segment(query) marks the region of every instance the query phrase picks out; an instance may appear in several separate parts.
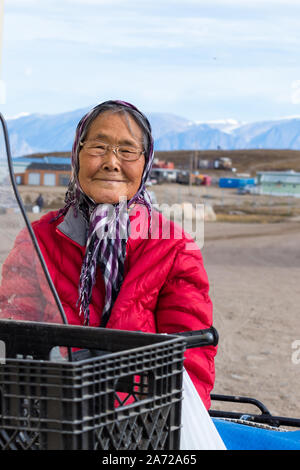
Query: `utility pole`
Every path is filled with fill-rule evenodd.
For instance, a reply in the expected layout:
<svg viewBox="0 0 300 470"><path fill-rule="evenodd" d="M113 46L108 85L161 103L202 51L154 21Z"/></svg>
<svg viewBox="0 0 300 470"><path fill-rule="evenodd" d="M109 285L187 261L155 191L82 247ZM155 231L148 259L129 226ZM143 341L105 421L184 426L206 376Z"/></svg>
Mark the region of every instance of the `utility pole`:
<svg viewBox="0 0 300 470"><path fill-rule="evenodd" d="M4 104L5 102L5 85L3 80L2 79L2 54L3 34L3 27L4 7L4 0L0 0L0 104Z"/></svg>
<svg viewBox="0 0 300 470"><path fill-rule="evenodd" d="M190 158L190 162L188 163L190 163L189 167L190 165L189 172L189 193L191 193L192 179L192 175L194 163L193 161L194 155L193 157L193 153L191 150Z"/></svg>

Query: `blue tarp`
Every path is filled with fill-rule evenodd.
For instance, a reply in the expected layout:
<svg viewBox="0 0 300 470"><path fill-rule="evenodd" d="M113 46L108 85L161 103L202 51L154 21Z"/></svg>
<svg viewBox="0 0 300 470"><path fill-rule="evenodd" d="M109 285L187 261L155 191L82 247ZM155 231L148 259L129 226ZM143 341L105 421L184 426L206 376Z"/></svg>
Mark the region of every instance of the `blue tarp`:
<svg viewBox="0 0 300 470"><path fill-rule="evenodd" d="M228 178L224 177L219 179L219 187L224 188L239 188L248 185L254 186L255 184L255 179L253 178Z"/></svg>
<svg viewBox="0 0 300 470"><path fill-rule="evenodd" d="M293 431L281 432L274 430L260 428L214 418L213 421L225 445L228 450L300 450L300 431Z"/></svg>

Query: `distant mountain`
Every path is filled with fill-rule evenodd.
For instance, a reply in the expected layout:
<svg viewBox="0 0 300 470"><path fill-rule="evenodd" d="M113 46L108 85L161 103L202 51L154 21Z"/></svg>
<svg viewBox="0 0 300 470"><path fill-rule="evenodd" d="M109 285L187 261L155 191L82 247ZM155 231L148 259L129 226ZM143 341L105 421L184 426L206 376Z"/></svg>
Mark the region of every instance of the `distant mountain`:
<svg viewBox="0 0 300 470"><path fill-rule="evenodd" d="M300 133L300 118L294 117L295 118L290 118L249 123L243 124L239 127L233 130L233 134L235 138L235 148L249 148L288 149L292 149L296 150L300 149L300 145L295 142L297 140Z"/></svg>
<svg viewBox="0 0 300 470"><path fill-rule="evenodd" d="M217 149L218 146L224 149L234 148L234 138L229 134L213 128L206 124L202 124L200 125L190 125L187 129L177 132L171 132L164 135L156 140L155 148L158 150L180 150L209 149Z"/></svg>
<svg viewBox="0 0 300 470"><path fill-rule="evenodd" d="M243 139L248 139L248 148L262 148L283 149L300 150L300 118L292 118L290 119L285 119L261 123L258 129L258 124L247 129L240 128L239 134L240 138L243 135ZM250 139L249 133L252 135Z"/></svg>
<svg viewBox="0 0 300 470"><path fill-rule="evenodd" d="M67 151L71 150L77 124L82 116L89 110L87 109L80 109L75 111L54 115L33 114L13 119L6 120L10 137L13 156L19 156L31 153L44 152Z"/></svg>
<svg viewBox="0 0 300 470"><path fill-rule="evenodd" d="M300 117L295 117L283 119L248 123L244 123L231 119L226 119L217 121L193 122L176 115L164 113L146 113L152 126L156 150L172 150L215 149L220 148L225 150L238 149L266 148L271 149L300 149ZM11 141L12 153L14 157L41 152L71 151L76 127L80 119L90 108L86 108L54 115L33 114L29 115L22 115L13 119L8 119L7 123Z"/></svg>
<svg viewBox="0 0 300 470"><path fill-rule="evenodd" d="M205 150L221 148L225 150L244 149L283 149L300 150L300 117L249 123L239 123L233 120L228 120L194 124L192 122L190 126L182 131L169 133L157 139L155 147L159 150L179 150L200 149Z"/></svg>
<svg viewBox="0 0 300 470"><path fill-rule="evenodd" d="M186 119L172 114L162 113L146 113L152 128L152 132L155 140L159 139L165 135L174 132L182 132L188 129L191 123L191 122Z"/></svg>

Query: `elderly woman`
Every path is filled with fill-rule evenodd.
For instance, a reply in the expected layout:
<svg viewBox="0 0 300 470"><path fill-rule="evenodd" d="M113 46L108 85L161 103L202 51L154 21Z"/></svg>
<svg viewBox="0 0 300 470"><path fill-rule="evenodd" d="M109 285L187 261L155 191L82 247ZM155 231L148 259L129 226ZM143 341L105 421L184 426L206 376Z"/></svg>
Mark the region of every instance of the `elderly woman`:
<svg viewBox="0 0 300 470"><path fill-rule="evenodd" d="M154 210L145 186L153 161L153 143L150 124L145 116L131 104L120 101L107 101L97 106L84 116L78 124L72 151L72 175L66 196L65 205L60 211L48 213L32 226L69 323L145 332L171 333L207 328L212 325L212 305L209 295L209 286L200 251L191 238L178 227ZM186 350L184 364L207 409L210 405L210 394L214 381L214 358L217 348L211 346ZM2 312L8 311L3 294L15 290L17 279L9 275L10 267L17 262L20 251L27 261L27 269L33 269L28 240L25 244L24 233L16 241L15 246L3 267L3 280L0 295L0 308ZM32 320L32 312L39 310L41 306L34 308L36 286L28 286L23 279L22 294L14 301L19 303L20 318ZM45 307L44 321L55 321L53 309ZM39 290L44 289L45 280L38 276ZM164 236L164 228L169 224L169 237Z"/></svg>

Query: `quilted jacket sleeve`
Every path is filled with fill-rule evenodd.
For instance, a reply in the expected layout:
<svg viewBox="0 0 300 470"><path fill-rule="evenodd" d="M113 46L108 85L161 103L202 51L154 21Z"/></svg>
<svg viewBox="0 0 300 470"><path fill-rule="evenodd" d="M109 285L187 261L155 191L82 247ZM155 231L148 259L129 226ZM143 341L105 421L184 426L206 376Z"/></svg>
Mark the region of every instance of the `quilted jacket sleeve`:
<svg viewBox="0 0 300 470"><path fill-rule="evenodd" d="M16 239L14 246L4 263L2 267L2 276L0 290L0 318L7 319L32 321L61 323L57 310L40 263L35 251L27 229L23 229Z"/></svg>
<svg viewBox="0 0 300 470"><path fill-rule="evenodd" d="M209 294L209 284L206 272L203 265L202 255L196 244L193 242L193 250L191 245L183 243L179 248L167 280L160 293L156 314L158 332L174 333L184 331L204 329L212 326L212 304ZM216 347L212 346L199 348L187 349L185 353L184 365L190 376L207 410L210 406L210 393L213 387L215 378L214 361L214 357L216 353Z"/></svg>

